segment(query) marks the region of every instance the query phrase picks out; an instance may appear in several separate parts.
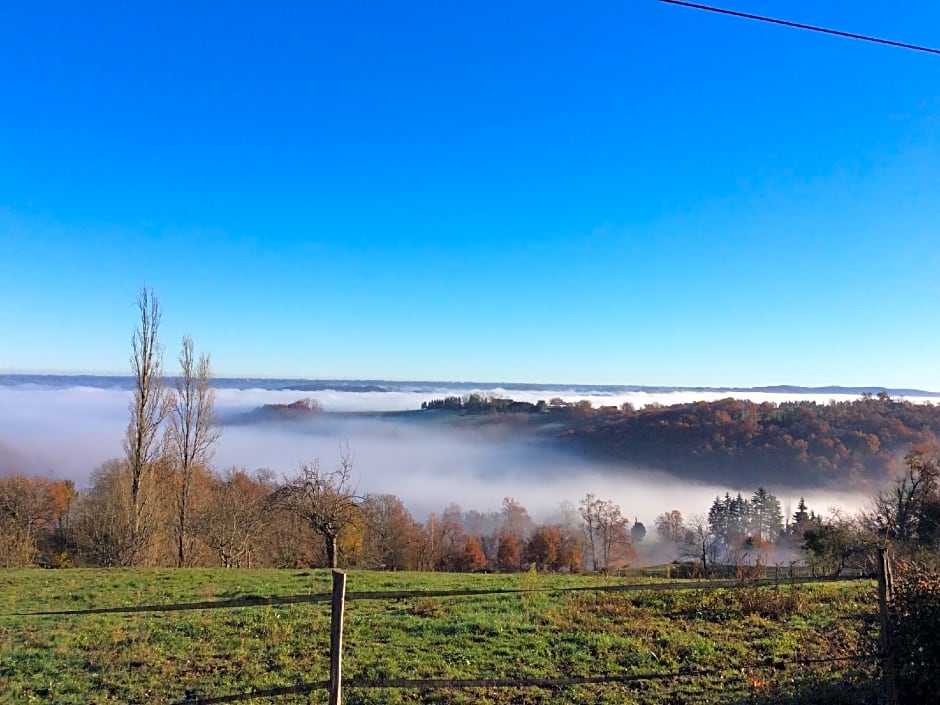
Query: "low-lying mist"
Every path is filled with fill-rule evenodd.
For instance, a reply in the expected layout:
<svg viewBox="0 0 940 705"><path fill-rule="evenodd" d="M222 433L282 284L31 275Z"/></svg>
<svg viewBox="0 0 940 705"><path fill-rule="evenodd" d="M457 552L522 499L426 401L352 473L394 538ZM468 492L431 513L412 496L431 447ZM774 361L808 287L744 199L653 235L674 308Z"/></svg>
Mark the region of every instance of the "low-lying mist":
<svg viewBox="0 0 940 705"><path fill-rule="evenodd" d="M428 423L397 416L344 413L417 409L429 396L427 392L347 392L326 390L313 395L328 412L306 422L225 424L215 450L214 467L269 468L279 475L291 475L301 463L318 459L323 468L333 467L346 443L355 457L354 470L360 493L390 493L399 496L419 520L455 501L465 510L496 511L508 495L522 503L537 521L549 518L563 501L575 504L588 492L618 502L626 515L644 522L651 531L656 514L677 508L686 516L707 511L715 495L739 491L748 496L756 488L697 484L649 469L597 462L563 451L536 438L496 432L494 428L460 427L445 423ZM93 469L107 459L121 455L130 395L126 390L85 387L53 388L28 386L0 387L0 474L31 474L71 480L84 487ZM531 401L560 396L569 402L588 397L595 405L669 403L725 397L729 394L679 392L591 395L530 390L510 393L516 399ZM222 421L233 419L263 404L291 402L308 395L293 390L219 389L215 407ZM819 513L834 505L853 511L868 501L862 493L836 493L810 489L768 486L788 509L802 496ZM763 393L746 395L758 401L785 401L793 397Z"/></svg>

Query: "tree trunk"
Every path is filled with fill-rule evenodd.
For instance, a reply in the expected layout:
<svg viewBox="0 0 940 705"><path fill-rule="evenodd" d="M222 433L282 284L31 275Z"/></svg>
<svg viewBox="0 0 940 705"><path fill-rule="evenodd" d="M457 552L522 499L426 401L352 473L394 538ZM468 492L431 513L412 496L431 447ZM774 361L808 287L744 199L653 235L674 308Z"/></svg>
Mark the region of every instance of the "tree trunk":
<svg viewBox="0 0 940 705"><path fill-rule="evenodd" d="M177 563L180 568L184 567L186 558L185 553L185 521L187 514L187 508L184 500L180 505L179 513L177 517Z"/></svg>

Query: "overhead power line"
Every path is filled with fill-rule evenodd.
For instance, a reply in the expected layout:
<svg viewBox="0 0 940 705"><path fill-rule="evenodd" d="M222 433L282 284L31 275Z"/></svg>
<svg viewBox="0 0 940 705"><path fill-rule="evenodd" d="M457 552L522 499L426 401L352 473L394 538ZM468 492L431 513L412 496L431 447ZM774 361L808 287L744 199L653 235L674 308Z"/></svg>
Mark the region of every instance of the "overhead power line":
<svg viewBox="0 0 940 705"><path fill-rule="evenodd" d="M896 47L911 50L940 55L940 49L927 47L854 33L763 16L679 0L660 0L660 2L711 12L764 22L805 30Z"/></svg>

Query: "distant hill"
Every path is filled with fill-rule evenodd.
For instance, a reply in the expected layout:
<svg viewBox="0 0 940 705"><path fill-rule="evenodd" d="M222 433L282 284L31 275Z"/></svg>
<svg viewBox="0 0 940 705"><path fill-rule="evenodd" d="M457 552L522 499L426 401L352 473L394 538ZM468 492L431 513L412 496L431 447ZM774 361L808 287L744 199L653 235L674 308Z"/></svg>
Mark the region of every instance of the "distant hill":
<svg viewBox="0 0 940 705"><path fill-rule="evenodd" d="M452 397L428 401L423 406L428 411L495 419L505 417L510 425L522 414L542 425L546 432L570 448L608 461L663 470L680 477L722 484L789 486L839 486L844 489L859 489L873 483L880 485L894 472L899 457L913 446L934 445L940 435L940 406L896 400L884 391L877 396L865 393L858 400L818 404L814 402L757 403L733 398L671 405L651 405L638 410L629 405L595 408L588 402L566 403L557 398L548 403L530 404L502 398Z"/></svg>
<svg viewBox="0 0 940 705"><path fill-rule="evenodd" d="M290 422L307 421L316 417L323 413L322 405L314 399L303 399L287 404L276 403L264 405L246 413L227 417L223 422L227 425L233 425L257 423Z"/></svg>
<svg viewBox="0 0 940 705"><path fill-rule="evenodd" d="M865 394L876 395L883 392L893 397L940 397L940 393L908 388L860 387L827 386L817 387L807 387L787 385L775 385L773 386L762 386L746 388L732 388L728 391L742 391L793 394L803 394L820 395L831 394L861 396Z"/></svg>

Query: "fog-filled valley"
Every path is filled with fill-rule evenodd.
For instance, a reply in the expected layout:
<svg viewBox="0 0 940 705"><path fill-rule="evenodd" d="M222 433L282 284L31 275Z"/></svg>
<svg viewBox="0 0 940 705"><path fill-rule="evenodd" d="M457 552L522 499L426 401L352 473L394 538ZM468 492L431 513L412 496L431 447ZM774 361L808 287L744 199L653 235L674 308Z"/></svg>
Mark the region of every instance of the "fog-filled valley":
<svg viewBox="0 0 940 705"><path fill-rule="evenodd" d="M456 502L465 510L495 511L507 495L524 504L536 519L550 520L562 502L575 503L588 492L616 501L627 515L649 524L660 512L677 509L686 515L705 512L717 494L755 491L757 482L748 485L712 472L707 481L696 479L691 471L678 477L649 465L623 463L586 452L583 445L566 444L528 425L487 418L485 423L458 423L451 419L421 415L420 405L430 399L474 393L535 403L539 400L590 401L594 407L668 405L733 397L774 404L803 400L825 403L857 399L857 394L789 388L785 391L651 389L547 385L496 386L394 382L344 383L216 380L215 410L223 427L212 458L214 468L270 469L277 476L292 474L301 463L318 459L325 468L337 462L341 447L347 444L354 457L353 477L360 492L396 494L418 519ZM130 398L127 378L7 377L0 383L0 473L40 475L86 486L93 470L107 459L121 456ZM802 496L820 513L835 505L852 511L864 505L874 488L869 484L796 486L783 475L766 477L760 482L779 496L786 509ZM309 396L324 410L310 419L245 422L251 412L265 405L284 405ZM907 397L910 402L930 402L927 394Z"/></svg>

